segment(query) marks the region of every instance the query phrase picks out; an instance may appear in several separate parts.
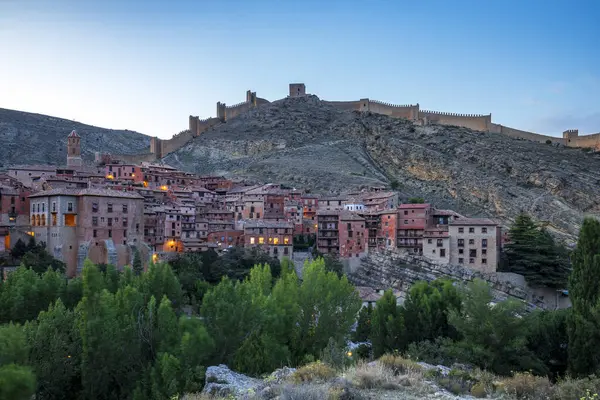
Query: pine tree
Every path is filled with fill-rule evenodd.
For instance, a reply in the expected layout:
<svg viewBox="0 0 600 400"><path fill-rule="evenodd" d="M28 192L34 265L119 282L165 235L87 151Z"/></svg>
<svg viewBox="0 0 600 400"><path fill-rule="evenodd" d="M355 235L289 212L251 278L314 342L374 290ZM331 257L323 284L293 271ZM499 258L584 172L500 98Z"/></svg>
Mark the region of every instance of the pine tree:
<svg viewBox="0 0 600 400"><path fill-rule="evenodd" d="M541 287L564 288L567 282L569 271L568 256L564 248L556 244L550 234L544 229L539 229L529 215L523 213L517 216L509 232L510 242L504 247L509 271L523 275L531 287Z"/></svg>
<svg viewBox="0 0 600 400"><path fill-rule="evenodd" d="M568 322L568 328L569 344L568 348L569 362L569 369L571 374L581 376L597 372L600 367L600 353L596 350L600 342L600 291L598 284L600 277L600 221L586 217L582 225L577 245L572 257L573 267L569 282L569 294L572 304L572 312Z"/></svg>
<svg viewBox="0 0 600 400"><path fill-rule="evenodd" d="M136 275L140 275L143 271L143 267L139 250L136 248L134 248L134 253L133 266L133 270Z"/></svg>
<svg viewBox="0 0 600 400"><path fill-rule="evenodd" d="M396 350L403 350L406 344L404 338L404 321L401 308L397 306L397 301L391 290L387 290L384 294L377 302L372 316L371 339L374 356L378 357L386 353Z"/></svg>

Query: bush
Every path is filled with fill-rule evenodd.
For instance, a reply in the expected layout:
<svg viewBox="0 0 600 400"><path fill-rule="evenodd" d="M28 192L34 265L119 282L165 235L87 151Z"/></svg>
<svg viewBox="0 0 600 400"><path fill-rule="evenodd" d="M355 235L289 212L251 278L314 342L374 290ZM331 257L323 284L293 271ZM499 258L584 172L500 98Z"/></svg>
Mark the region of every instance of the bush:
<svg viewBox="0 0 600 400"><path fill-rule="evenodd" d="M333 378L336 374L335 370L326 364L320 361L318 361L303 366L296 370L292 376L291 375L291 379L294 383L315 382L323 382Z"/></svg>
<svg viewBox="0 0 600 400"><path fill-rule="evenodd" d="M392 370L386 367L381 363L373 363L369 364L362 362L355 367L349 370L346 374L347 378L357 387L363 389L395 389L399 387L397 378Z"/></svg>
<svg viewBox="0 0 600 400"><path fill-rule="evenodd" d="M544 400L550 397L552 393L552 386L549 380L545 377L534 376L534 375L528 372L516 373L511 377L503 379L500 383L500 390L505 393L514 397L519 400Z"/></svg>
<svg viewBox="0 0 600 400"><path fill-rule="evenodd" d="M458 361L450 350L453 344L452 340L448 338L438 338L433 342L428 340L416 343L411 343L408 347L407 354L410 354L411 358L417 360L436 365L450 365Z"/></svg>
<svg viewBox="0 0 600 400"><path fill-rule="evenodd" d="M553 143L552 142L549 138L548 141L547 139L545 143L549 145Z"/></svg>
<svg viewBox="0 0 600 400"><path fill-rule="evenodd" d="M349 355L344 348L335 342L334 338L330 338L326 347L322 350L321 355L321 360L325 363L337 370L340 370L349 365L352 361Z"/></svg>
<svg viewBox="0 0 600 400"><path fill-rule="evenodd" d="M470 393L473 397L480 398L485 398L487 395L486 387L483 383L479 382L480 383L477 383L471 387Z"/></svg>
<svg viewBox="0 0 600 400"><path fill-rule="evenodd" d="M416 371L422 371L422 367L414 361L409 359L406 359L398 355L386 354L379 358L378 362L380 363L385 367L392 370L395 375L404 374Z"/></svg>
<svg viewBox="0 0 600 400"><path fill-rule="evenodd" d="M355 352L356 356L360 359L366 360L370 360L371 358L371 346L368 344L360 344L355 350Z"/></svg>
<svg viewBox="0 0 600 400"><path fill-rule="evenodd" d="M560 380L555 384L552 399L559 400L581 400L579 399L587 400L593 398L594 394L600 394L600 378L593 375L589 376L588 378L578 379L567 378Z"/></svg>

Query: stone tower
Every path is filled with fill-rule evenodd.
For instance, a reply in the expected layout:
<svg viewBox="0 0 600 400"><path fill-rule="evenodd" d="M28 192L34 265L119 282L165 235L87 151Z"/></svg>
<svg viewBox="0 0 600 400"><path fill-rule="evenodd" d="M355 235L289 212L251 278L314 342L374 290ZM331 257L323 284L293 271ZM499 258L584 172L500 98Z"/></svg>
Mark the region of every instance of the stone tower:
<svg viewBox="0 0 600 400"><path fill-rule="evenodd" d="M81 137L77 133L74 129L69 135L67 139L67 167L78 167L82 166L81 149L80 145L80 141Z"/></svg>

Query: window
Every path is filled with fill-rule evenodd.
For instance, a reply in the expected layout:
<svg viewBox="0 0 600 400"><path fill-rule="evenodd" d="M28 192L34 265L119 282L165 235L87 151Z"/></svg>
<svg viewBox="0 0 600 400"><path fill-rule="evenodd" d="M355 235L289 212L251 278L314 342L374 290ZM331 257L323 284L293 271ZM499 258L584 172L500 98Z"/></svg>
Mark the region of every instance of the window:
<svg viewBox="0 0 600 400"><path fill-rule="evenodd" d="M107 206L107 212L112 213L113 211L113 205L112 203L108 203Z"/></svg>
<svg viewBox="0 0 600 400"><path fill-rule="evenodd" d="M123 204L122 209L123 209L123 213L127 213L128 211L128 206L127 204Z"/></svg>
<svg viewBox="0 0 600 400"><path fill-rule="evenodd" d="M259 219L260 219L260 213L256 213L256 218Z"/></svg>
<svg viewBox="0 0 600 400"><path fill-rule="evenodd" d="M255 238L254 237L250 237L250 244L255 244Z"/></svg>
<svg viewBox="0 0 600 400"><path fill-rule="evenodd" d="M57 216L56 214L52 214L52 225L55 226L57 225Z"/></svg>
<svg viewBox="0 0 600 400"><path fill-rule="evenodd" d="M463 258L459 258L458 261L459 264L464 264L464 259Z"/></svg>
<svg viewBox="0 0 600 400"><path fill-rule="evenodd" d="M98 217L94 217L96 216L92 217L92 226L98 226Z"/></svg>
<svg viewBox="0 0 600 400"><path fill-rule="evenodd" d="M482 264L487 264L487 259L483 258L482 260Z"/></svg>
<svg viewBox="0 0 600 400"><path fill-rule="evenodd" d="M139 223L136 223L136 233L139 233Z"/></svg>
<svg viewBox="0 0 600 400"><path fill-rule="evenodd" d="M464 228L460 227L459 229L458 227L458 232L460 233L464 233Z"/></svg>
<svg viewBox="0 0 600 400"><path fill-rule="evenodd" d="M278 245L279 243L279 238L276 237L273 239L273 243L274 245Z"/></svg>
<svg viewBox="0 0 600 400"><path fill-rule="evenodd" d="M112 226L112 218L108 217L110 218L107 218L107 224L108 226Z"/></svg>
<svg viewBox="0 0 600 400"><path fill-rule="evenodd" d="M112 238L112 230L108 230L108 237L111 238Z"/></svg>
<svg viewBox="0 0 600 400"><path fill-rule="evenodd" d="M40 212L40 205L38 202L37 207L37 212Z"/></svg>
<svg viewBox="0 0 600 400"><path fill-rule="evenodd" d="M128 219L129 218L125 217L122 219L122 223L123 227L127 227L128 225Z"/></svg>
<svg viewBox="0 0 600 400"><path fill-rule="evenodd" d="M439 252L440 257L445 257L446 255L446 249L440 249L440 254Z"/></svg>
<svg viewBox="0 0 600 400"><path fill-rule="evenodd" d="M482 249L481 251L482 255L487 255L487 249Z"/></svg>
<svg viewBox="0 0 600 400"><path fill-rule="evenodd" d="M487 247L487 239L482 239L482 247Z"/></svg>
<svg viewBox="0 0 600 400"><path fill-rule="evenodd" d="M65 214L65 226L73 227L76 226L76 220L75 215L71 214L67 214L66 216Z"/></svg>
<svg viewBox="0 0 600 400"><path fill-rule="evenodd" d="M442 247L443 245L443 239L437 239L437 247Z"/></svg>
<svg viewBox="0 0 600 400"><path fill-rule="evenodd" d="M56 202L53 202L52 205L52 212L56 212Z"/></svg>
<svg viewBox="0 0 600 400"><path fill-rule="evenodd" d="M259 244L264 244L264 237L259 237Z"/></svg>
<svg viewBox="0 0 600 400"><path fill-rule="evenodd" d="M469 239L469 245L474 245L475 243L474 239Z"/></svg>
<svg viewBox="0 0 600 400"><path fill-rule="evenodd" d="M73 210L73 204L72 202L68 202L68 206L67 208L68 212L72 212Z"/></svg>
<svg viewBox="0 0 600 400"><path fill-rule="evenodd" d="M404 224L408 224L408 220L404 220Z"/></svg>
<svg viewBox="0 0 600 400"><path fill-rule="evenodd" d="M123 235L125 237L127 237L127 230L124 230Z"/></svg>
<svg viewBox="0 0 600 400"><path fill-rule="evenodd" d="M475 262L474 258L470 258L469 261L470 264L473 264Z"/></svg>
<svg viewBox="0 0 600 400"><path fill-rule="evenodd" d="M289 237L284 237L284 244L287 245L289 244Z"/></svg>
<svg viewBox="0 0 600 400"><path fill-rule="evenodd" d="M459 254L464 254L464 249L460 248L462 249L459 249Z"/></svg>
<svg viewBox="0 0 600 400"><path fill-rule="evenodd" d="M487 233L487 227L482 227L481 229L481 233Z"/></svg>
<svg viewBox="0 0 600 400"><path fill-rule="evenodd" d="M408 211L406 209L404 212L404 215L408 215Z"/></svg>
<svg viewBox="0 0 600 400"><path fill-rule="evenodd" d="M460 247L464 247L464 239L458 239L458 246Z"/></svg>
<svg viewBox="0 0 600 400"><path fill-rule="evenodd" d="M477 256L477 250L475 249L470 249L469 252L469 257L476 258Z"/></svg>
<svg viewBox="0 0 600 400"><path fill-rule="evenodd" d="M92 203L92 212L98 212L98 204L99 203L96 202Z"/></svg>
<svg viewBox="0 0 600 400"><path fill-rule="evenodd" d="M428 239L428 244L432 244L432 239Z"/></svg>
<svg viewBox="0 0 600 400"><path fill-rule="evenodd" d="M353 231L348 231L348 237L351 237L349 238L353 237Z"/></svg>
<svg viewBox="0 0 600 400"><path fill-rule="evenodd" d="M288 255L289 249L288 251L288 247L284 247L284 251L283 249L284 253L284 255Z"/></svg>
<svg viewBox="0 0 600 400"><path fill-rule="evenodd" d="M475 232L475 228L474 227L470 227L469 229L469 233L474 233Z"/></svg>
<svg viewBox="0 0 600 400"><path fill-rule="evenodd" d="M97 236L97 230L94 229L93 232L93 237L96 238Z"/></svg>
<svg viewBox="0 0 600 400"><path fill-rule="evenodd" d="M42 203L42 212L45 212L45 203ZM11 197L11 204L14 204L14 197Z"/></svg>

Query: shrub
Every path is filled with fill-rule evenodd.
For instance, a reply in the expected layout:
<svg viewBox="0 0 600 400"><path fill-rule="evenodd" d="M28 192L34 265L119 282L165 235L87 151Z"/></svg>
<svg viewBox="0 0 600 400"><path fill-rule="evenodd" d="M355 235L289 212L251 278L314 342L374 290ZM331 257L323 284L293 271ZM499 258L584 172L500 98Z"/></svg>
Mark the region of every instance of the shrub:
<svg viewBox="0 0 600 400"><path fill-rule="evenodd" d="M516 373L511 377L503 379L500 383L502 391L514 397L519 400L540 400L549 398L549 397L552 392L552 386L549 380L545 377L535 376L527 371L522 373Z"/></svg>
<svg viewBox="0 0 600 400"><path fill-rule="evenodd" d="M390 369L397 375L401 374L405 374L414 371L422 371L422 367L414 361L409 359L406 359L398 355L386 354L379 358L378 362L382 364L385 367Z"/></svg>
<svg viewBox="0 0 600 400"><path fill-rule="evenodd" d="M321 385L306 384L308 385L286 385L282 390L280 398L282 400L319 400L328 399L327 388Z"/></svg>
<svg viewBox="0 0 600 400"><path fill-rule="evenodd" d="M408 347L407 353L412 357L410 358L435 365L450 365L458 360L456 358L450 351L453 343L451 339L447 338L438 338L434 341L424 341L416 343L411 343Z"/></svg>
<svg viewBox="0 0 600 400"><path fill-rule="evenodd" d="M394 389L398 387L398 380L392 370L379 363L371 363L369 364L362 362L355 367L347 371L346 374L347 378L357 387L363 389Z"/></svg>
<svg viewBox="0 0 600 400"><path fill-rule="evenodd" d="M326 381L334 377L336 374L335 370L326 364L320 361L318 361L303 366L296 370L292 376L291 375L291 379L294 383L313 382Z"/></svg>
<svg viewBox="0 0 600 400"><path fill-rule="evenodd" d="M487 396L487 392L486 388L484 384L480 382L477 383L471 387L470 393L473 397L480 398L484 398Z"/></svg>
<svg viewBox="0 0 600 400"><path fill-rule="evenodd" d="M356 356L360 359L365 359L370 360L371 358L371 346L368 344L360 344L355 350Z"/></svg>
<svg viewBox="0 0 600 400"><path fill-rule="evenodd" d="M597 399L600 392L600 377L596 377L594 374L586 378L578 379L566 378L558 381L554 387L554 392L552 398L556 400L581 400L579 399L587 400L592 399L595 394Z"/></svg>
<svg viewBox="0 0 600 400"><path fill-rule="evenodd" d="M325 363L334 368L340 370L349 365L352 361L351 357L351 353L348 352L341 346L332 338L330 338L326 347L322 350L321 355L321 360Z"/></svg>
<svg viewBox="0 0 600 400"><path fill-rule="evenodd" d="M549 138L548 141L547 139L545 143L549 145L553 143L552 142Z"/></svg>

